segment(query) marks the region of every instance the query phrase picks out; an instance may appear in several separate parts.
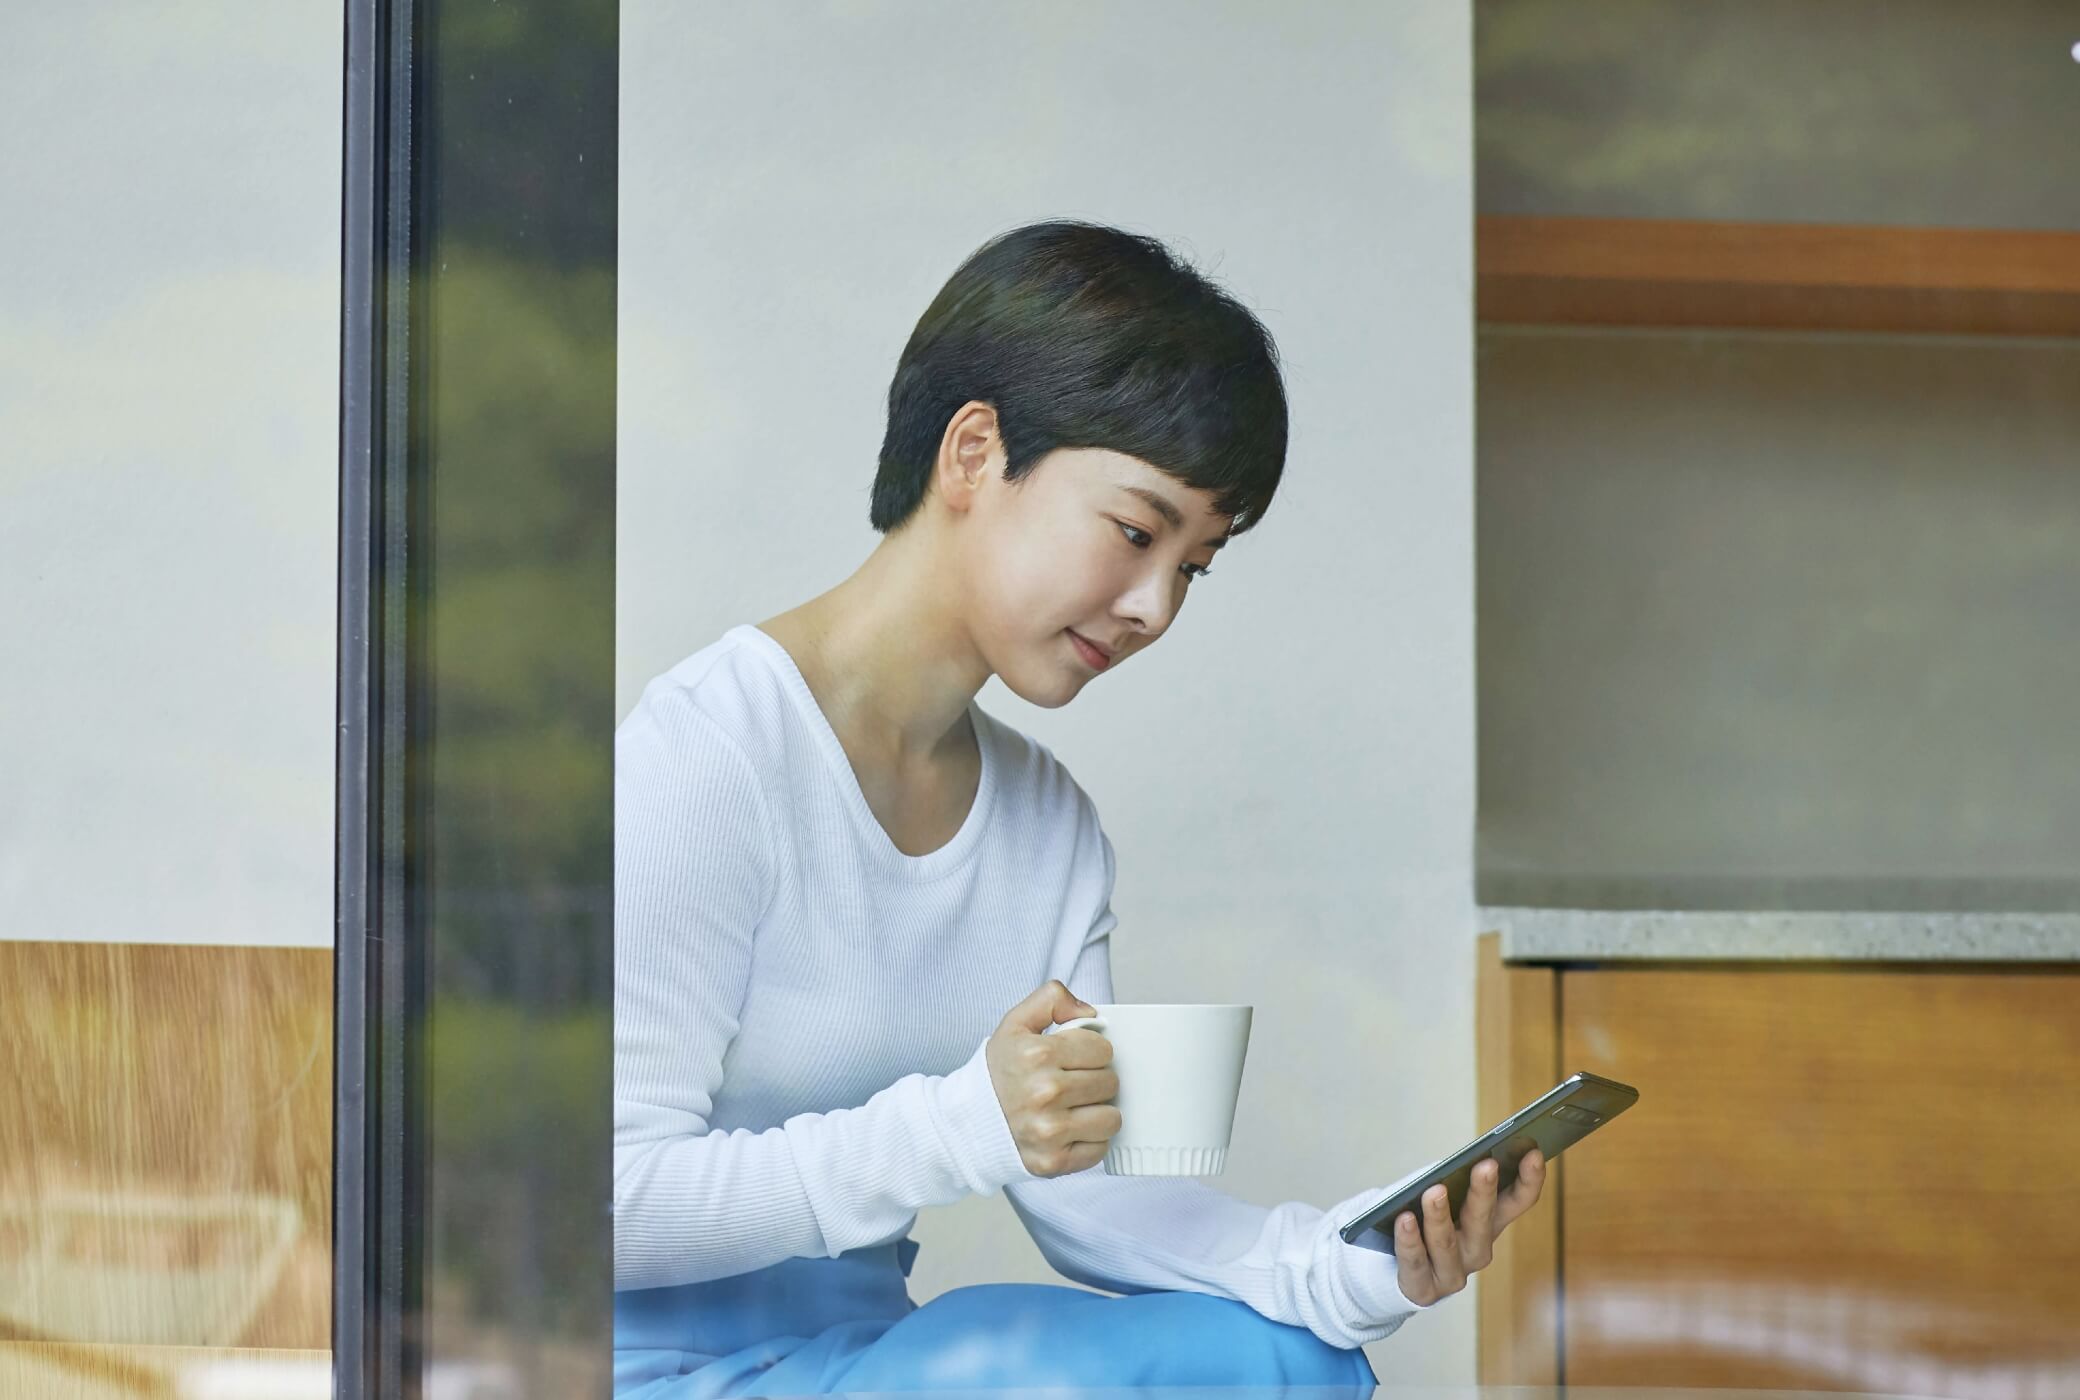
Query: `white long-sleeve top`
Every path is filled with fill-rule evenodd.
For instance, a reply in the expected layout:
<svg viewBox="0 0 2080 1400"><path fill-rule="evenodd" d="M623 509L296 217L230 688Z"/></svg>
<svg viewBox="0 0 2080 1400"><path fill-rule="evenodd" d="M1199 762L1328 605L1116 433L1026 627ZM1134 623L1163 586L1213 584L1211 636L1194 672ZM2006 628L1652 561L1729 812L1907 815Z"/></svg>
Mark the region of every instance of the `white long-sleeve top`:
<svg viewBox="0 0 2080 1400"><path fill-rule="evenodd" d="M1109 962L1114 854L1090 799L1046 746L971 705L981 752L980 785L965 823L947 845L919 857L900 852L871 811L840 743L787 650L747 622L653 679L615 735L615 1286L638 1289L735 1276L793 1256L824 1257L904 1238L921 1209L1003 1189L1045 1259L1069 1280L1118 1294L1180 1289L1225 1296L1344 1348L1383 1338L1418 1308L1401 1293L1391 1250L1344 1243L1334 1227L1379 1193L1368 1190L1327 1211L1296 1201L1265 1209L1194 1178L1113 1177L1100 1166L1048 1179L1025 1169L989 1075L983 1048L1007 1011L1052 977L1090 1004L1114 1001Z"/></svg>

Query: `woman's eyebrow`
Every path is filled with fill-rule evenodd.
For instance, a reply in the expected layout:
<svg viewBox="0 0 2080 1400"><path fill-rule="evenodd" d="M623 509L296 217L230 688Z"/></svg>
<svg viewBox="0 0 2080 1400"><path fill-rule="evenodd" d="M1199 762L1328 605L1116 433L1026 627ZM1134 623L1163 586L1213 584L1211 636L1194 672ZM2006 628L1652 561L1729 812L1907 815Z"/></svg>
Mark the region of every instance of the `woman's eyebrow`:
<svg viewBox="0 0 2080 1400"><path fill-rule="evenodd" d="M1182 513L1166 497L1149 488L1122 485L1120 489L1146 502L1173 528L1182 528L1184 521ZM1205 547L1216 549L1222 548L1226 542L1226 537L1218 537L1204 542Z"/></svg>

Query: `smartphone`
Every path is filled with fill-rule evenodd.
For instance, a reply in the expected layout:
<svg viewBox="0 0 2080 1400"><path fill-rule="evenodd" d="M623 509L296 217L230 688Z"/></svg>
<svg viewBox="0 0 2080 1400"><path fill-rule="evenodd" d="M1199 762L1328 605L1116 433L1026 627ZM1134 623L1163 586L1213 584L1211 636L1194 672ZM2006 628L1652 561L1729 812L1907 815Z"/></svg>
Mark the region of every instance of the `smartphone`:
<svg viewBox="0 0 2080 1400"><path fill-rule="evenodd" d="M1385 1247L1390 1250L1394 1223L1402 1211L1414 1210L1420 1227L1424 1223L1420 1197L1439 1182L1447 1186L1449 1211L1455 1225L1469 1188L1474 1165L1492 1155L1498 1162L1497 1195L1514 1185L1519 1161L1535 1147L1549 1163L1564 1150L1633 1105L1640 1097L1637 1088L1585 1072L1577 1072L1459 1151L1406 1179L1338 1230L1345 1242L1356 1244L1366 1230L1376 1230L1386 1237Z"/></svg>

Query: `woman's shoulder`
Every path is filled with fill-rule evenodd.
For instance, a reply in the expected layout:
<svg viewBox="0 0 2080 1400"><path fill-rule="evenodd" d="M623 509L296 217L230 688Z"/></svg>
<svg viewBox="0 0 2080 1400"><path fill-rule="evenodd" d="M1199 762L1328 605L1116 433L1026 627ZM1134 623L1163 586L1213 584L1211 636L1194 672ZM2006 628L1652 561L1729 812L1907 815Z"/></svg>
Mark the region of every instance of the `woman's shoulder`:
<svg viewBox="0 0 2080 1400"><path fill-rule="evenodd" d="M1039 809L1044 817L1057 820L1066 817L1096 829L1099 818L1094 800L1048 743L992 715L977 705L975 710L989 734L999 766L1000 794L1008 794L1013 801L1023 801Z"/></svg>
<svg viewBox="0 0 2080 1400"><path fill-rule="evenodd" d="M652 677L616 730L617 750L645 747L679 752L719 750L734 754L753 769L766 767L771 758L770 735L784 718L788 701L770 667L739 625Z"/></svg>

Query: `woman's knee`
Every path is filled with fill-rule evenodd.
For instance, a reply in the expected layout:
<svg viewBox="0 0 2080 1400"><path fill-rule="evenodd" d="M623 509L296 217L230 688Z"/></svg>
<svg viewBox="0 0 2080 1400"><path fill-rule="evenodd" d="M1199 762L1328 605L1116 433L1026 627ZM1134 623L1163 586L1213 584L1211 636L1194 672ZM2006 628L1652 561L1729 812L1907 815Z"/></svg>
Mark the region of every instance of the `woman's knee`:
<svg viewBox="0 0 2080 1400"><path fill-rule="evenodd" d="M1362 1350L1335 1347L1305 1328L1268 1319L1244 1303L1216 1295L1184 1291L1164 1291L1110 1299L1120 1334L1142 1339L1146 1369L1132 1379L1135 1383L1200 1385L1269 1383L1351 1387L1353 1395L1369 1395L1377 1380Z"/></svg>
<svg viewBox="0 0 2080 1400"><path fill-rule="evenodd" d="M1253 1380L1323 1386L1352 1386L1368 1396L1377 1379L1362 1349L1335 1347L1307 1329L1269 1319L1237 1301L1209 1295L1179 1293L1161 1296L1193 1300L1174 1305L1179 1311L1197 1315L1186 1331L1206 1344L1210 1354L1201 1359L1246 1383ZM1220 1383L1217 1373L1198 1383Z"/></svg>
<svg viewBox="0 0 2080 1400"><path fill-rule="evenodd" d="M1202 1293L1171 1291L1115 1296L1055 1285L989 1284L952 1289L890 1329L884 1355L862 1358L863 1378L847 1377L850 1389L874 1389L863 1382L890 1365L930 1383L1137 1385L1295 1384L1348 1387L1353 1397L1369 1397L1377 1380L1361 1350L1334 1347L1307 1330L1267 1319L1240 1301Z"/></svg>

